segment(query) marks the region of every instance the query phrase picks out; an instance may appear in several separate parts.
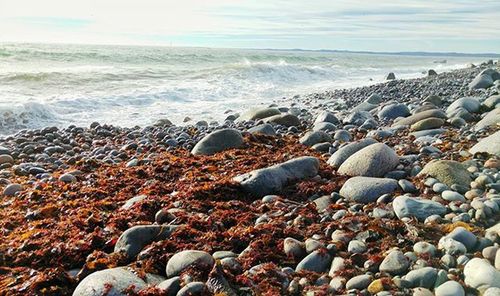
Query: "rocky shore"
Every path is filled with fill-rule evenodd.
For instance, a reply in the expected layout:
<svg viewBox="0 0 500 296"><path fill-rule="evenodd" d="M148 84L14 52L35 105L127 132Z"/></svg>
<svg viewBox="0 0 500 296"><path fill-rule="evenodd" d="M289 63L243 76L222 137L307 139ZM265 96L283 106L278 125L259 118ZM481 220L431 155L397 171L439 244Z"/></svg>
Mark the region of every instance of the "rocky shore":
<svg viewBox="0 0 500 296"><path fill-rule="evenodd" d="M352 89L337 90L280 100L271 105L237 113L229 110L224 123L199 121L185 126L175 126L166 118L151 126L127 128L95 123L88 127L46 128L39 130L24 130L0 140L0 232L0 295L68 295L83 296L118 295L464 295L500 295L500 85L499 64L491 61L478 66L438 74L431 70L425 78L402 80L393 77L385 83Z"/></svg>

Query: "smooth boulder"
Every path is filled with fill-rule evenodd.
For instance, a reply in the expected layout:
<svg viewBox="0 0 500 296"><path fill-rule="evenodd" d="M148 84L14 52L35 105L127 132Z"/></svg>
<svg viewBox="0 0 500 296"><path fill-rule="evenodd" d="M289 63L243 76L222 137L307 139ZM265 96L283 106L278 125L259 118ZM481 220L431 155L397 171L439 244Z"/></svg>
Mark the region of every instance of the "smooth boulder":
<svg viewBox="0 0 500 296"><path fill-rule="evenodd" d="M348 199L360 203L364 203L364 204L376 201L380 196L384 194L388 194L394 192L398 187L398 183L396 180L387 178L380 178L357 176L349 179L342 187L340 191L340 195Z"/></svg>
<svg viewBox="0 0 500 296"><path fill-rule="evenodd" d="M175 276L179 275L183 270L193 265L200 266L211 269L215 262L212 256L208 253L203 251L191 250L185 250L175 254L168 260L166 268L166 273L169 278Z"/></svg>
<svg viewBox="0 0 500 296"><path fill-rule="evenodd" d="M321 250L316 250L311 253L304 258L299 263L296 267L295 271L298 272L303 270L317 272L319 273L326 272L330 266L332 261L332 256L328 254L328 252Z"/></svg>
<svg viewBox="0 0 500 296"><path fill-rule="evenodd" d="M470 174L465 167L460 162L448 160L436 160L428 163L422 170L418 175L426 175L431 176L437 179L441 182L449 186L454 184L458 184L468 186L471 181Z"/></svg>
<svg viewBox="0 0 500 296"><path fill-rule="evenodd" d="M469 151L470 153L474 154L482 152L488 153L494 155L500 155L500 131L498 131L493 134L487 137L482 139L472 147Z"/></svg>
<svg viewBox="0 0 500 296"><path fill-rule="evenodd" d="M308 146L312 146L316 144L326 142L330 142L333 140L331 136L327 133L323 131L319 130L315 131L311 131L307 132L304 136L299 139L299 142L304 145Z"/></svg>
<svg viewBox="0 0 500 296"><path fill-rule="evenodd" d="M334 124L340 123L337 117L333 113L326 111L321 111L317 116L314 122L314 124L323 123L321 122L326 122Z"/></svg>
<svg viewBox="0 0 500 296"><path fill-rule="evenodd" d="M491 287L496 287L500 288L500 272L493 267L488 260L479 258L474 258L466 263L463 273L465 278L464 282L468 285L482 292Z"/></svg>
<svg viewBox="0 0 500 296"><path fill-rule="evenodd" d="M299 126L300 122L299 118L295 115L287 113L283 114L275 115L274 116L268 117L264 119L264 122L269 123L271 123L281 125L288 127L293 126Z"/></svg>
<svg viewBox="0 0 500 296"><path fill-rule="evenodd" d="M368 146L379 142L371 138L365 138L365 139L347 144L347 145L343 146L339 149L328 159L327 163L332 167L337 168L346 160L352 155L358 151Z"/></svg>
<svg viewBox="0 0 500 296"><path fill-rule="evenodd" d="M319 168L319 161L316 157L305 156L303 157L295 158L286 162L271 166L266 168L255 170L245 174L234 177L233 180L240 184L244 190L255 196L261 197L267 195L281 192L282 188L291 182L316 176Z"/></svg>
<svg viewBox="0 0 500 296"><path fill-rule="evenodd" d="M178 226L174 225L162 226L164 225L138 225L130 228L123 232L119 238L115 245L114 252L119 253L125 253L129 259L133 258L147 245L154 241L163 240L169 237L170 235Z"/></svg>
<svg viewBox="0 0 500 296"><path fill-rule="evenodd" d="M410 111L406 105L404 104L398 103L400 104L394 104L388 105L382 108L377 114L380 119L394 119L398 117L406 117L410 115Z"/></svg>
<svg viewBox="0 0 500 296"><path fill-rule="evenodd" d="M338 172L345 175L354 176L381 177L396 167L399 163L399 157L392 148L382 143L376 143L363 148L352 155L339 167Z"/></svg>
<svg viewBox="0 0 500 296"><path fill-rule="evenodd" d="M487 113L480 121L475 124L474 128L475 130L479 130L492 126L500 125L500 108L497 108Z"/></svg>
<svg viewBox="0 0 500 296"><path fill-rule="evenodd" d="M263 119L272 116L281 114L280 110L276 108L254 108L245 112L239 116L237 120L240 121L246 121Z"/></svg>
<svg viewBox="0 0 500 296"><path fill-rule="evenodd" d="M447 117L445 113L441 110L437 109L433 109L429 110L426 110L401 119L394 122L392 126L394 127L399 126L410 126L415 123L421 120L432 117L446 119Z"/></svg>
<svg viewBox="0 0 500 296"><path fill-rule="evenodd" d="M197 143L194 147L191 152L194 155L209 155L229 149L234 148L238 148L242 146L244 142L243 138L241 134L238 130L234 129L222 129L213 132L207 135Z"/></svg>
<svg viewBox="0 0 500 296"><path fill-rule="evenodd" d="M261 124L248 129L248 133L249 132L253 134L262 134L271 136L275 136L276 134L276 132L274 128L271 124L267 123L263 124Z"/></svg>
<svg viewBox="0 0 500 296"><path fill-rule="evenodd" d="M434 201L423 199L419 199L411 197L405 196L397 196L393 201L392 205L396 216L400 219L407 217L414 217L421 221L423 221L428 217L432 215L444 215L446 212L446 207L439 203Z"/></svg>

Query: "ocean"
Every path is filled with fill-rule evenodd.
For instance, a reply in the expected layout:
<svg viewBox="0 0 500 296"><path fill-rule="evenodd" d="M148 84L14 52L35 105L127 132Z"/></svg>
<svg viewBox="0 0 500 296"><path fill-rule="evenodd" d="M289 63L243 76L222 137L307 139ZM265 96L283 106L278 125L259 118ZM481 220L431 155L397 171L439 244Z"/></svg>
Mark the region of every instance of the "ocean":
<svg viewBox="0 0 500 296"><path fill-rule="evenodd" d="M194 120L223 121L227 110L238 112L250 107L269 104L278 99L339 88L349 88L383 82L388 72L395 72L397 78L415 78L424 76L423 72L431 68L439 72L465 67L470 63L477 63L486 59L478 57L446 57L390 55L337 52L325 52L167 47L41 44L0 44L0 135L12 134L21 129L54 126L64 127L70 125L87 126L94 121L122 126L149 125L161 118L167 118L180 125L187 115ZM438 64L433 61L447 59L446 64Z"/></svg>

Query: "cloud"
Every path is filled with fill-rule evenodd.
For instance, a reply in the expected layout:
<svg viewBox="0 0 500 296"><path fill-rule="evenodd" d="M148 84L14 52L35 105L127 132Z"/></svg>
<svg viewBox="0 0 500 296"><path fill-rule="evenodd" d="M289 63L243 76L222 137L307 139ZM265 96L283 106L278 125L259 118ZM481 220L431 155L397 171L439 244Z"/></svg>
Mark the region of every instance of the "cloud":
<svg viewBox="0 0 500 296"><path fill-rule="evenodd" d="M0 0L0 40L48 42L123 43L141 44L145 43L168 44L173 41L178 45L207 46L301 48L339 48L373 50L424 50L430 47L434 50L475 51L497 51L500 46L498 31L500 24L500 0L485 0L480 2L469 0L408 0L404 1L318 0L313 1L283 0L266 1L262 0L145 0L141 1L125 0L54 0L38 1L18 0L14 1ZM388 48L383 47L384 43L370 45L369 40L385 41Z"/></svg>

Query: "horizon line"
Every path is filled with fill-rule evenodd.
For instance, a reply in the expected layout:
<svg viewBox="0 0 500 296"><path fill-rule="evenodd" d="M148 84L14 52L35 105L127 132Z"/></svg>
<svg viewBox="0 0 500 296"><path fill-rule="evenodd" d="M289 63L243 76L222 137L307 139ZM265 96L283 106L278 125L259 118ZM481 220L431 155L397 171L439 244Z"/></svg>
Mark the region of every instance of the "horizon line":
<svg viewBox="0 0 500 296"><path fill-rule="evenodd" d="M383 51L361 50L339 49L326 49L322 48L318 49L290 48L265 48L233 47L201 46L188 45L148 44L142 44L132 43L128 44L124 43L72 43L53 41L40 42L20 41L0 41L0 44L21 44L60 45L78 45L101 46L118 46L141 47L151 47L174 48L193 48L216 49L229 49L252 50L284 51L307 52L346 53L369 54L392 55L432 56L438 56L461 57L467 56L500 58L500 53L484 52L474 52L470 53L466 52L450 51Z"/></svg>

